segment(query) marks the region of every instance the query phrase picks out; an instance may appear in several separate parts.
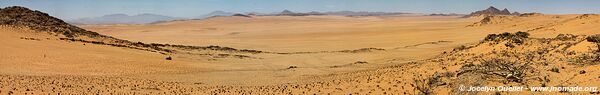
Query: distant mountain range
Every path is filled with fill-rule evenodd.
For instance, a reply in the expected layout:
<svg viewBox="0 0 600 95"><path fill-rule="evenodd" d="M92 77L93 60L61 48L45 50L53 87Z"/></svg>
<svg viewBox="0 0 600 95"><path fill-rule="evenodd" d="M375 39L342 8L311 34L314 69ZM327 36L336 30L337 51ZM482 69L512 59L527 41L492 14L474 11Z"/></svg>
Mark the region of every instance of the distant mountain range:
<svg viewBox="0 0 600 95"><path fill-rule="evenodd" d="M201 19L210 17L221 16L232 16L236 14L238 14L233 12L218 11L214 11L212 12L198 17L194 17L194 19Z"/></svg>
<svg viewBox="0 0 600 95"><path fill-rule="evenodd" d="M430 16L464 16L467 14L463 14L451 13L446 14L442 13L434 13L432 14L427 15Z"/></svg>
<svg viewBox="0 0 600 95"><path fill-rule="evenodd" d="M414 14L412 13L393 12L369 12L361 11L357 12L353 11L339 11L335 12L325 12L324 14L330 15L334 15L349 16L377 16L392 15L396 15L409 14Z"/></svg>
<svg viewBox="0 0 600 95"><path fill-rule="evenodd" d="M507 9L506 8L502 10L500 10L492 6L490 6L490 7L484 10L476 11L471 13L471 14L464 16L466 17L479 16L484 15L482 16L495 15L520 15L520 13L518 12L514 12L512 13Z"/></svg>
<svg viewBox="0 0 600 95"><path fill-rule="evenodd" d="M323 12L318 12L314 11L308 12L295 12L288 10L284 10L280 12L270 13L260 13L256 12L240 13L221 11L216 11L203 15L195 17L187 18L181 18L147 13L145 14L132 15L132 16L124 14L117 14L105 15L100 17L84 18L73 20L68 21L69 23L74 24L146 24L158 22L170 21L174 20L195 19L203 19L211 17L224 16L240 16L244 17L261 16L300 16L323 15L351 16L380 16L397 15L416 14L414 13L392 12L378 12L356 11L345 11ZM492 6L484 10L476 11L467 15L450 13L452 14L430 14L427 16L457 16L470 17L474 16L503 15L520 15L520 12L511 12L507 9L500 10Z"/></svg>
<svg viewBox="0 0 600 95"><path fill-rule="evenodd" d="M145 14L132 15L120 14L114 14L106 15L99 17L84 18L73 20L68 21L69 23L76 24L144 24L161 21L167 21L180 19L184 19L185 18L180 18L167 16L154 14L145 13Z"/></svg>
<svg viewBox="0 0 600 95"><path fill-rule="evenodd" d="M203 15L195 17L187 18L181 18L161 15L153 14L146 13L146 14L131 15L121 14L114 14L106 15L99 17L84 18L67 21L72 24L78 24L82 25L87 24L146 24L158 22L170 21L174 20L193 19L202 19L211 17L224 16L241 16L245 17L258 16L299 16L322 15L327 15L350 16L377 16L394 15L411 14L413 13L389 12L367 12L359 11L361 12L351 11L347 11L325 12L318 12L314 11L310 12L295 12L288 10L282 10L284 11L273 13L260 13L256 12L240 13L220 11L216 11Z"/></svg>
<svg viewBox="0 0 600 95"><path fill-rule="evenodd" d="M393 12L370 12L358 11L360 12L352 11L344 11L326 12L316 12L316 11L301 13L303 12L294 12L287 10L281 11L283 12L272 14L264 14L267 16L274 16L272 15L279 16L299 16L318 15L329 15L348 16L378 16L393 15L412 14L412 13Z"/></svg>
<svg viewBox="0 0 600 95"><path fill-rule="evenodd" d="M284 11L273 13L256 13L258 12L240 13L228 12L220 11L215 11L205 15L198 17L196 17L196 19L200 19L205 18L219 16L232 16L236 14L241 14L253 16L300 16L319 15L329 15L348 16L375 16L392 15L411 14L413 13L390 12L364 12L346 11L326 12L318 12L314 11L308 12L295 12L288 10L282 10Z"/></svg>

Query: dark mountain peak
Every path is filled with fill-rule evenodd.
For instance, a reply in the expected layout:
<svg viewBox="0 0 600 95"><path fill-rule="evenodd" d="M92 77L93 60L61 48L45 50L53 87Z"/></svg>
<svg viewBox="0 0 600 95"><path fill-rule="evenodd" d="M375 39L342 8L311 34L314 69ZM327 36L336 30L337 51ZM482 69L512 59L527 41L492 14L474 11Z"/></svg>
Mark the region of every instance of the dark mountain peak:
<svg viewBox="0 0 600 95"><path fill-rule="evenodd" d="M294 12L288 10L284 10L280 13L283 14L294 14Z"/></svg>
<svg viewBox="0 0 600 95"><path fill-rule="evenodd" d="M510 15L511 14L509 10L505 8L501 11L500 10L500 14L509 14Z"/></svg>
<svg viewBox="0 0 600 95"><path fill-rule="evenodd" d="M477 11L473 12L470 14L464 17L467 17L478 16L482 15L486 16L493 15L514 15L506 8L505 8L502 10L500 10L492 6L490 6L490 7L484 10Z"/></svg>
<svg viewBox="0 0 600 95"><path fill-rule="evenodd" d="M501 11L504 12L508 12L510 11L506 8L505 8Z"/></svg>
<svg viewBox="0 0 600 95"><path fill-rule="evenodd" d="M500 11L500 10L492 6L489 7L485 10L490 11Z"/></svg>
<svg viewBox="0 0 600 95"><path fill-rule="evenodd" d="M64 35L65 36L70 38L80 36L86 36L91 37L104 36L94 32L88 31L78 27L69 24L59 19L42 12L34 10L31 10L27 8L18 6L11 6L13 7L8 7L0 9L0 25L10 25L15 26L28 27L33 30L40 31L46 31Z"/></svg>

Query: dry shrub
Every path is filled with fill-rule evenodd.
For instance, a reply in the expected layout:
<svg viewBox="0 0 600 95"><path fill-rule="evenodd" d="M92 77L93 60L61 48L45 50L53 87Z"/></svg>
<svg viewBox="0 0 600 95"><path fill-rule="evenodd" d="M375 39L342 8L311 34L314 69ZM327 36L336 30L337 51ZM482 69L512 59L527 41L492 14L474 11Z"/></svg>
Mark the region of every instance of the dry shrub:
<svg viewBox="0 0 600 95"><path fill-rule="evenodd" d="M438 86L447 85L448 83L444 81L443 82L443 78L449 78L454 76L454 73L449 72L445 72L443 73L435 73L430 77L423 79L416 79L414 80L415 88L418 92L418 94L425 95L429 95L433 94L433 89Z"/></svg>
<svg viewBox="0 0 600 95"><path fill-rule="evenodd" d="M518 64L517 62L513 62L500 59L493 59L491 60L487 60L478 65L470 64L468 64L462 67L461 68L458 72L457 76L459 76L459 77L464 74L472 74L479 75L487 79L494 78L497 76L501 77L503 79L507 80L511 82L515 82L520 83L524 81L525 73L529 68L527 64Z"/></svg>
<svg viewBox="0 0 600 95"><path fill-rule="evenodd" d="M571 58L570 57L569 64L574 65L595 65L599 63L600 63L600 54L596 53L597 54L584 54Z"/></svg>
<svg viewBox="0 0 600 95"><path fill-rule="evenodd" d="M599 43L600 43L600 35L594 35L586 37L586 40L590 42Z"/></svg>

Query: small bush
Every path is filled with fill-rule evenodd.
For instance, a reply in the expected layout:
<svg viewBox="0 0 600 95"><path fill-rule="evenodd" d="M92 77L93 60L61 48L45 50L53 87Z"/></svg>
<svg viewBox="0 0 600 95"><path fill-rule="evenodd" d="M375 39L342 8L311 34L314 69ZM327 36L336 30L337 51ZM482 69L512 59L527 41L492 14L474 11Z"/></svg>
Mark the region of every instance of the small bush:
<svg viewBox="0 0 600 95"><path fill-rule="evenodd" d="M490 34L485 37L484 41L493 41L506 40L510 40L515 43L520 44L522 44L527 37L528 39L528 37L530 34L526 32L522 32L521 31L514 33L514 34L506 32L505 33L497 34Z"/></svg>
<svg viewBox="0 0 600 95"><path fill-rule="evenodd" d="M599 63L600 63L600 54L584 54L570 58L568 62L570 63L568 64L577 65L595 65Z"/></svg>
<svg viewBox="0 0 600 95"><path fill-rule="evenodd" d="M432 87L428 84L432 84L428 82L435 81L430 79L433 79L431 78L427 78L429 79L417 80L415 78L414 83L416 86L415 85L415 90L419 91L419 94L422 95L429 95L433 94L433 87Z"/></svg>
<svg viewBox="0 0 600 95"><path fill-rule="evenodd" d="M560 69L556 67L552 68L550 71L557 73L560 73Z"/></svg>
<svg viewBox="0 0 600 95"><path fill-rule="evenodd" d="M433 94L433 92L434 88L440 86L444 85L448 85L448 83L447 82L443 80L443 78L448 79L446 78L454 77L455 73L451 72L447 72L439 73L436 72L430 77L422 79L414 79L415 89L419 91L419 94L424 95L429 95Z"/></svg>
<svg viewBox="0 0 600 95"><path fill-rule="evenodd" d="M589 36L585 39L590 42L600 43L600 35L594 35L593 36Z"/></svg>
<svg viewBox="0 0 600 95"><path fill-rule="evenodd" d="M485 38L484 40L486 41L490 41L494 40L498 37L497 34L488 34Z"/></svg>
<svg viewBox="0 0 600 95"><path fill-rule="evenodd" d="M559 40L563 41L574 40L578 37L572 34L558 34L560 35L556 35L558 36L554 38Z"/></svg>
<svg viewBox="0 0 600 95"><path fill-rule="evenodd" d="M169 56L164 59L168 60L172 60L172 57Z"/></svg>
<svg viewBox="0 0 600 95"><path fill-rule="evenodd" d="M469 49L469 47L462 45L458 47L456 47L452 50L454 51L459 51Z"/></svg>
<svg viewBox="0 0 600 95"><path fill-rule="evenodd" d="M506 80L519 83L523 82L524 78L526 74L525 74L529 67L528 65L524 64L518 64L518 63L502 59L492 59L490 60L486 60L482 61L480 65L476 65L470 64L464 65L458 72L457 76L460 76L464 74L471 74L480 75L485 77L496 76L500 76L505 78Z"/></svg>
<svg viewBox="0 0 600 95"><path fill-rule="evenodd" d="M368 64L368 62L364 61L358 61L354 62L354 64Z"/></svg>
<svg viewBox="0 0 600 95"><path fill-rule="evenodd" d="M515 35L523 38L528 38L528 37L530 34L526 32L519 31L515 33Z"/></svg>
<svg viewBox="0 0 600 95"><path fill-rule="evenodd" d="M516 46L510 43L506 43L505 46L510 48L514 48Z"/></svg>
<svg viewBox="0 0 600 95"><path fill-rule="evenodd" d="M299 68L297 66L290 66L286 69L290 69Z"/></svg>

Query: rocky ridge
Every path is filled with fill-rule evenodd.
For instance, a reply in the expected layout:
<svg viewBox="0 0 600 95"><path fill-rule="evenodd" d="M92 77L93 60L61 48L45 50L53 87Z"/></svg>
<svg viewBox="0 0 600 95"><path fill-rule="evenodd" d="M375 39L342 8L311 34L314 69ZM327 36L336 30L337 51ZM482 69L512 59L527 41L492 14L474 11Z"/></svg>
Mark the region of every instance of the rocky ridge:
<svg viewBox="0 0 600 95"><path fill-rule="evenodd" d="M483 16L487 16L502 15L520 15L520 13L518 12L514 12L512 13L507 9L506 8L502 10L500 10L492 6L490 6L490 7L484 10L477 11L473 12L468 15L464 16L465 17Z"/></svg>

